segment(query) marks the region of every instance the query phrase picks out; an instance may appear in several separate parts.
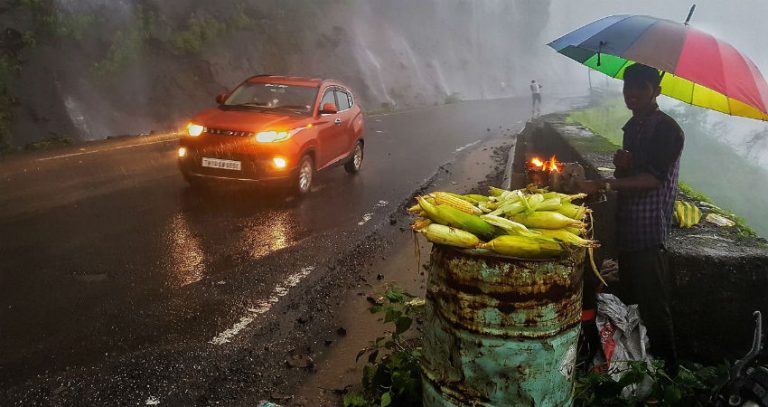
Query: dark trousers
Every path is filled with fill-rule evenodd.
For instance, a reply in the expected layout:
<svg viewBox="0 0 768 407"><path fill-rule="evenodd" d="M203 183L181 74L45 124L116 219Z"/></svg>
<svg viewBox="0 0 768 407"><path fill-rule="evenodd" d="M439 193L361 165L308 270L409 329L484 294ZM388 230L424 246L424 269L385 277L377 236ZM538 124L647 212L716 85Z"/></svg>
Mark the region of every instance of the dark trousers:
<svg viewBox="0 0 768 407"><path fill-rule="evenodd" d="M670 309L670 292L672 288L672 278L669 268L669 263L666 249L661 247L638 251L620 252L618 257L621 298L626 304L638 304L641 318L645 324L650 342L650 353L665 360L666 371L673 372L677 371L677 358L672 317Z"/></svg>

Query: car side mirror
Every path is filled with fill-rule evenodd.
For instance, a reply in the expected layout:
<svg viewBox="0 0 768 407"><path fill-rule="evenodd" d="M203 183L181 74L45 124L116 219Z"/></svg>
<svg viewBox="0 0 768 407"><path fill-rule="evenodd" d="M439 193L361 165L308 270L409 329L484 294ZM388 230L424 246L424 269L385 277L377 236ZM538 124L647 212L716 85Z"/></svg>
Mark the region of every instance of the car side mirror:
<svg viewBox="0 0 768 407"><path fill-rule="evenodd" d="M228 94L226 93L221 93L216 97L216 101L218 105L224 104L228 97Z"/></svg>
<svg viewBox="0 0 768 407"><path fill-rule="evenodd" d="M338 109L336 105L332 103L327 103L325 104L324 104L319 112L321 114L334 114L338 113Z"/></svg>

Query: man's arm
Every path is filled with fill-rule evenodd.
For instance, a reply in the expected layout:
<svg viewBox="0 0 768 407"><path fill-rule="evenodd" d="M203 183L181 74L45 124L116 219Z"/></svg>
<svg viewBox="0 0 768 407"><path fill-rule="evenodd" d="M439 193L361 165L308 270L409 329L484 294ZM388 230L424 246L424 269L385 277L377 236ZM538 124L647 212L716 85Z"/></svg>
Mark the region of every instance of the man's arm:
<svg viewBox="0 0 768 407"><path fill-rule="evenodd" d="M587 193L595 193L601 189L631 192L642 192L654 190L660 187L667 176L669 171L682 152L684 137L682 131L675 122L662 122L653 134L653 146L658 150L643 166L635 166L631 169L619 169L614 173L615 179L600 181L587 181L580 183L580 188Z"/></svg>

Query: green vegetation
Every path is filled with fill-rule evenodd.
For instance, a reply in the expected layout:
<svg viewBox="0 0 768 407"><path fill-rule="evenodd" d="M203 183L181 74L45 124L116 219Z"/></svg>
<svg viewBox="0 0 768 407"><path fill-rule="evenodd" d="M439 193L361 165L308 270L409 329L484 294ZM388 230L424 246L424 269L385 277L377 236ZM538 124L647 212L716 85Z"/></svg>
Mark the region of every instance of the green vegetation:
<svg viewBox="0 0 768 407"><path fill-rule="evenodd" d="M13 120L13 106L15 102L12 92L12 84L19 73L21 68L20 63L14 58L7 56L2 56L0 59L0 153L8 151L12 140L12 132L11 127Z"/></svg>
<svg viewBox="0 0 768 407"><path fill-rule="evenodd" d="M226 33L228 24L220 21L213 17L197 15L193 15L189 19L185 30L175 33L172 38L171 43L177 50L188 53L196 54L201 52L206 44L208 44Z"/></svg>
<svg viewBox="0 0 768 407"><path fill-rule="evenodd" d="M661 367L664 362L656 361L650 364L640 361L628 362L628 369L622 373L620 380L616 381L609 375L605 373L591 372L577 378L576 398L574 403L576 407L617 407L640 406L689 407L702 407L711 405L710 401L719 389L726 383L729 376L729 370L727 364L719 367L705 367L694 363L688 367L680 367L676 377L669 376ZM650 394L646 397L630 397L626 399L622 398L622 390L631 385L639 385L650 379Z"/></svg>
<svg viewBox="0 0 768 407"><path fill-rule="evenodd" d="M391 286L379 299L373 299L374 304L369 312L384 315L384 323L392 325L394 329L388 332L386 336L379 337L357 355L357 359L367 355L367 363L363 371L362 392L350 392L343 397L344 407L401 406L421 406L422 389L420 364L421 352L420 339L407 335L413 326L414 319L418 318L422 313L424 301L404 292L396 286Z"/></svg>
<svg viewBox="0 0 768 407"><path fill-rule="evenodd" d="M744 237L758 237L757 233L748 225L744 219L731 211L720 207L708 196L694 189L693 187L686 183L681 181L678 186L680 192L688 198L698 202L704 202L710 205L708 208L709 211L719 214L734 221L736 225L737 234Z"/></svg>
<svg viewBox="0 0 768 407"><path fill-rule="evenodd" d="M590 130L595 134L602 136L616 146L622 146L623 133L621 129L631 116L631 114L622 103L613 103L591 107L573 112L568 117L567 121L573 123L578 123Z"/></svg>
<svg viewBox="0 0 768 407"><path fill-rule="evenodd" d="M66 137L58 136L52 136L41 140L25 145L24 149L31 151L42 150L62 146L70 145L73 143L72 139Z"/></svg>
<svg viewBox="0 0 768 407"><path fill-rule="evenodd" d="M763 185L768 177L768 169L749 162L717 137L722 130L716 125L709 124L705 117L707 112L703 109L683 104L667 112L676 119L686 133L685 146L681 160L681 178L695 196L697 190L709 197L721 207L729 208L744 218L744 220L726 211L722 212L736 221L739 226L739 233L743 235L752 235L756 232L763 236L768 236L768 219L764 215L768 210L768 189L757 187ZM578 123L617 145L621 145L621 128L631 115L620 99L613 99L598 105L571 113L568 118L569 122ZM592 151L604 151L599 148Z"/></svg>
<svg viewBox="0 0 768 407"><path fill-rule="evenodd" d="M454 92L445 97L444 104L453 104L461 102L461 99L459 94L455 92Z"/></svg>

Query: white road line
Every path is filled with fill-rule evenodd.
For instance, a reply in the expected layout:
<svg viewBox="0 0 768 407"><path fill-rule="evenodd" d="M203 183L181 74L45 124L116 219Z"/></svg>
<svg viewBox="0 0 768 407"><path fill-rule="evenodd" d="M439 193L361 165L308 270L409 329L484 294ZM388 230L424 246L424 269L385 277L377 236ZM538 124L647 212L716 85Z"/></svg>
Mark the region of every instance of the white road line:
<svg viewBox="0 0 768 407"><path fill-rule="evenodd" d="M78 152L79 153L73 153L36 159L36 161L44 161L67 158L71 157L84 155L117 150L139 147L161 143L174 142L179 140L173 137L173 139L161 140L152 142L137 144L94 150Z"/></svg>
<svg viewBox="0 0 768 407"><path fill-rule="evenodd" d="M385 132L381 130L377 130L374 132L379 133L383 133Z"/></svg>
<svg viewBox="0 0 768 407"><path fill-rule="evenodd" d="M357 225L362 226L369 222L373 217L374 213L370 212L363 215L362 220ZM374 206L374 211L379 208L386 207L389 203L390 202L383 200L379 200Z"/></svg>
<svg viewBox="0 0 768 407"><path fill-rule="evenodd" d="M159 399L158 398L154 396L150 396L145 402L145 405L159 405L160 403Z"/></svg>
<svg viewBox="0 0 768 407"><path fill-rule="evenodd" d="M363 226L373 218L373 213L365 213L367 214L363 215L362 220L359 222L358 223L359 226Z"/></svg>
<svg viewBox="0 0 768 407"><path fill-rule="evenodd" d="M229 342L244 329L255 320L256 316L263 314L269 311L274 305L278 303L280 298L288 294L290 289L296 286L314 270L315 266L309 266L301 269L298 273L288 276L284 282L275 286L270 296L267 300L261 300L256 303L255 308L248 308L248 314L240 318L240 320L230 328L215 336L209 343L215 345L222 345Z"/></svg>
<svg viewBox="0 0 768 407"><path fill-rule="evenodd" d="M460 152L479 143L482 140L478 140L476 141L471 143L464 146L460 147L455 150L455 152Z"/></svg>

